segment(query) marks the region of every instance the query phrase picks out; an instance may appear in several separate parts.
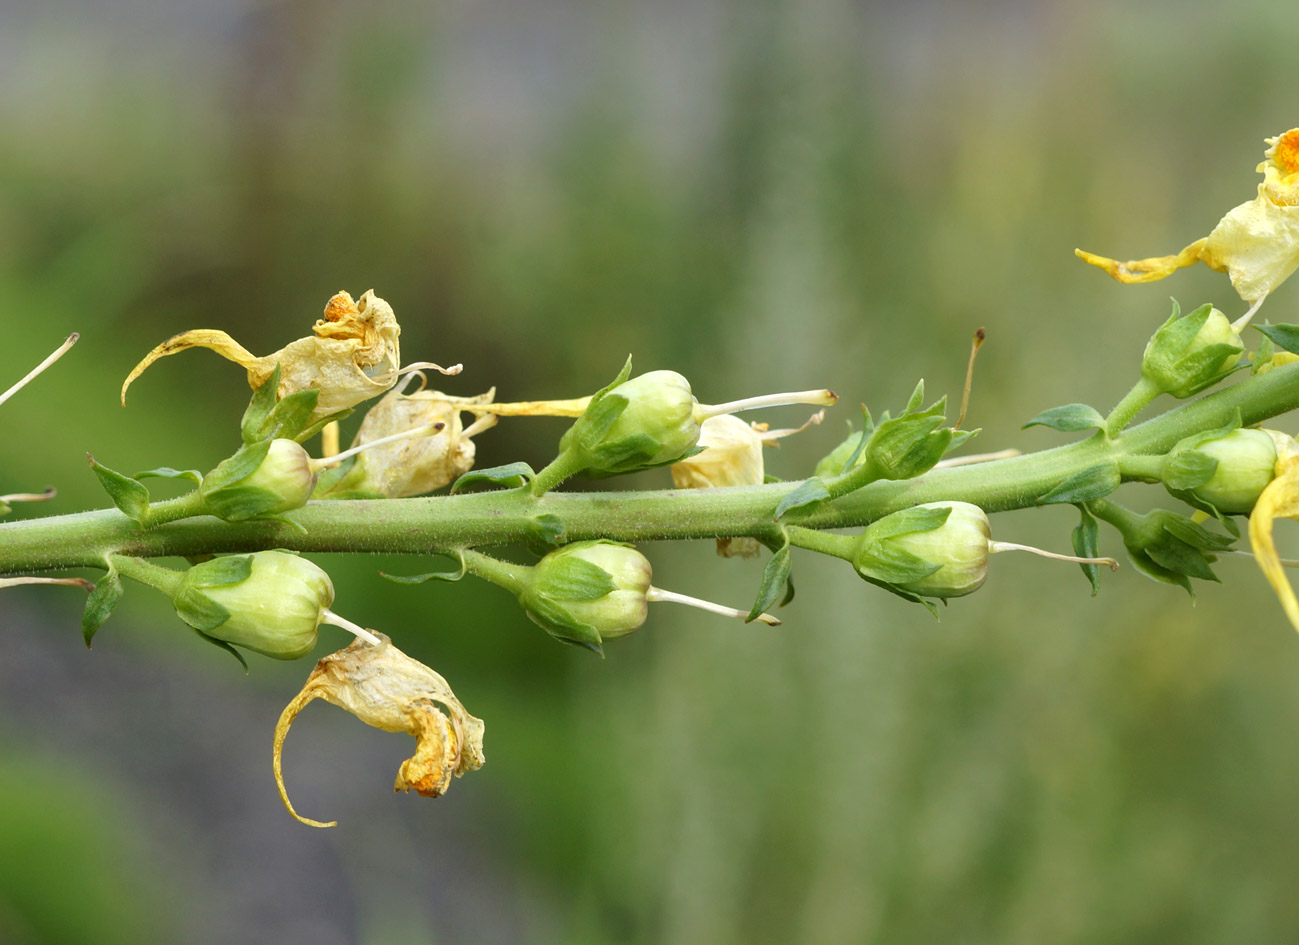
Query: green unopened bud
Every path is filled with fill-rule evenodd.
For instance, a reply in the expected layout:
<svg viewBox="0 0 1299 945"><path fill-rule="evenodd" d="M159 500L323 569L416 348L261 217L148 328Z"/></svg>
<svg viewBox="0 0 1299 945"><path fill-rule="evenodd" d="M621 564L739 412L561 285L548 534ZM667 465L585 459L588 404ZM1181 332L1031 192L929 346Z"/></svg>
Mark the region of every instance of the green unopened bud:
<svg viewBox="0 0 1299 945"><path fill-rule="evenodd" d="M587 473L596 475L621 473L677 460L694 447L700 435L700 420L695 417L696 402L687 379L678 373L664 370L649 372L616 385L602 397L605 409L588 409L565 434L560 443L561 452L576 446L588 460ZM606 422L610 404L619 403L618 398L626 403L611 422Z"/></svg>
<svg viewBox="0 0 1299 945"><path fill-rule="evenodd" d="M1045 557L1085 564L1104 564L1116 570L1118 564L1111 558L1087 558L1058 554L1019 544L991 540L989 520L983 510L969 503L956 500L922 504L881 518L866 528L857 542L852 554L853 564L862 576L911 598L950 598L963 596L978 590L987 579L989 555L1003 551L1026 551Z"/></svg>
<svg viewBox="0 0 1299 945"><path fill-rule="evenodd" d="M325 618L335 593L327 573L308 560L285 552L267 551L249 555L222 557L195 565L185 572L172 601L182 619L208 637L281 659L295 659L308 653L315 646L318 626Z"/></svg>
<svg viewBox="0 0 1299 945"><path fill-rule="evenodd" d="M307 451L294 440L281 438L271 441L263 459L245 475L234 479L227 474L232 468L226 464L240 461L240 453L218 467L205 480L201 488L205 509L211 514L228 521L238 521L262 515L272 515L301 508L310 498L316 482L316 472ZM236 474L243 469L234 469Z"/></svg>
<svg viewBox="0 0 1299 945"><path fill-rule="evenodd" d="M559 640L599 651L603 640L624 636L641 626L646 619L652 571L649 561L631 546L605 541L584 541L567 545L548 554L536 565L518 597L528 616Z"/></svg>
<svg viewBox="0 0 1299 945"><path fill-rule="evenodd" d="M1192 396L1227 376L1239 361L1244 345L1238 333L1223 313L1206 304L1182 317L1178 305L1174 303L1173 313L1165 324L1153 335L1144 352L1142 366L1142 377L1157 390L1181 398Z"/></svg>
<svg viewBox="0 0 1299 945"><path fill-rule="evenodd" d="M1236 429L1224 434L1206 438L1199 436L1182 441L1165 458L1163 479L1168 489L1175 494L1184 493L1224 514L1249 514L1263 489L1274 479L1278 455L1276 441L1267 431L1252 429Z"/></svg>

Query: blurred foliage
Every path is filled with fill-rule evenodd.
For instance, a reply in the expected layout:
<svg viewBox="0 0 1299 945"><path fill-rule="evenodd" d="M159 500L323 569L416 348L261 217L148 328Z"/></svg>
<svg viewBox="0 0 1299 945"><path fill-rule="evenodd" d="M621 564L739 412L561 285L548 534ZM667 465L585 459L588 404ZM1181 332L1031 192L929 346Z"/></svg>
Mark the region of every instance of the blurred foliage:
<svg viewBox="0 0 1299 945"><path fill-rule="evenodd" d="M1075 244L1123 258L1176 250L1253 192L1264 137L1295 125L1290 47L1299 12L1278 0L1146 4L738 2L601 7L571 1L362 6L298 0L278 3L78 6L79 16L28 3L0 12L0 370L16 378L75 329L83 340L57 368L5 407L4 490L58 485L61 496L37 514L105 505L82 453L123 469L212 466L234 448L247 391L240 370L201 351L159 364L117 405L121 378L154 343L185 328L221 327L260 354L304 333L333 291L376 289L402 318L405 357L467 365L446 389L516 398L580 396L605 382L631 350L640 369L681 369L704 402L825 384L876 409L900 403L922 374L935 392L958 392L971 331L988 328L970 418L983 448L1053 446L1060 434L1018 426L1047 406L1079 400L1107 408L1128 386L1169 295L1240 311L1224 276L1191 270L1160 286L1120 288L1071 257ZM553 644L500 591L473 584L394 589L374 573L427 568L390 559L328 561L341 613L381 629L445 675L486 728L488 764L435 802L385 795L406 744L322 706L305 713L285 751L288 783L303 813L341 819L332 836L306 832L279 810L269 773L271 724L310 667L257 660L246 679L138 588L86 654L72 590L7 590L1 704L15 732L0 779L0 933L7 941L544 942L1197 942L1293 940L1299 919L1285 880L1299 867L1296 642L1251 562L1226 562L1197 605L1124 569L1094 599L1073 567L1002 556L986 588L932 619L825 561L796 560L797 597L779 631L660 608L603 662ZM714 558L711 545L650 548L658 585L745 605L758 584L756 568ZM507 421L479 440L480 464L548 460L563 423ZM799 477L840 438L847 409L768 457L774 474ZM997 537L1066 549L1073 511L998 516ZM134 818L90 808L51 751L78 757L79 779L117 781ZM184 894L180 933L141 919L161 862ZM1296 304L1289 285L1267 304L1275 321ZM122 725L67 729L78 712ZM1129 486L1136 504L1169 501Z"/></svg>

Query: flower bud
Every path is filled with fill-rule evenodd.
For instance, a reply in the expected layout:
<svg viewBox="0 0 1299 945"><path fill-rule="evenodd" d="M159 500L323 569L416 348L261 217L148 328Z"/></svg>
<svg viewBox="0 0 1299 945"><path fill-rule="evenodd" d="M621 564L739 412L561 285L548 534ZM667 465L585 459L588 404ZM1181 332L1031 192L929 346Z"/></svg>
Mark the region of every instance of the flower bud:
<svg viewBox="0 0 1299 945"><path fill-rule="evenodd" d="M1225 514L1248 514L1264 489L1274 478L1278 455L1277 446L1272 435L1263 430L1238 428L1222 435L1209 438L1192 437L1175 447L1165 459L1165 482L1170 491L1178 491L1178 485L1186 485L1191 496Z"/></svg>
<svg viewBox="0 0 1299 945"><path fill-rule="evenodd" d="M220 557L192 566L184 574L172 600L179 616L205 636L281 659L295 659L308 653L315 645L318 626L335 595L329 576L311 561L286 552L267 551L241 556Z"/></svg>
<svg viewBox="0 0 1299 945"><path fill-rule="evenodd" d="M627 404L607 426L599 421L601 414L588 409L565 434L560 443L561 453L573 446L579 447L589 465L588 474L615 474L662 464L679 458L697 444L701 426L695 415L696 403L687 378L675 372L663 370L649 372L618 384L604 393L603 401L621 397Z"/></svg>
<svg viewBox="0 0 1299 945"><path fill-rule="evenodd" d="M261 515L272 515L300 508L306 504L316 484L316 474L307 451L294 440L281 438L271 442L263 460L248 474L232 481L223 473L221 464L204 482L201 488L206 512L228 521L237 521Z"/></svg>
<svg viewBox="0 0 1299 945"><path fill-rule="evenodd" d="M1222 312L1206 304L1183 317L1175 302L1172 316L1152 337L1145 350L1141 369L1143 377L1159 391L1181 398L1186 398L1210 386L1228 375L1240 359L1244 346L1238 333Z"/></svg>
<svg viewBox="0 0 1299 945"><path fill-rule="evenodd" d="M585 646L598 651L603 640L624 636L643 624L647 615L652 569L648 560L632 546L601 540L572 543L549 553L535 567L519 598L528 616L561 641Z"/></svg>
<svg viewBox="0 0 1299 945"><path fill-rule="evenodd" d="M911 594L924 597L949 598L967 595L981 587L986 580L991 549L989 521L983 509L958 500L923 504L886 516L867 527L859 540L853 563L863 575Z"/></svg>

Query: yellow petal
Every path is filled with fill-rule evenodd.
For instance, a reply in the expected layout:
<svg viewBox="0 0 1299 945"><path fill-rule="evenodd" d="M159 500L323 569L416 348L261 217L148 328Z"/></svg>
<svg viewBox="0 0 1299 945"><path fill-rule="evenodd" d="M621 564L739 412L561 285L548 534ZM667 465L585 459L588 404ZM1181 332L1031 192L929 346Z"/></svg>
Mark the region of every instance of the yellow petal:
<svg viewBox="0 0 1299 945"><path fill-rule="evenodd" d="M1260 185L1257 198L1230 210L1205 240L1201 259L1212 268L1228 272L1234 287L1243 300L1253 302L1266 296L1299 268L1299 206L1278 205L1264 194L1265 185Z"/></svg>
<svg viewBox="0 0 1299 945"><path fill-rule="evenodd" d="M191 348L199 347L208 348L251 371L260 360L236 342L228 333L219 330L197 329L178 334L160 344L147 354L129 374L121 389L121 403L125 405L127 389L150 365L161 358Z"/></svg>
<svg viewBox="0 0 1299 945"><path fill-rule="evenodd" d="M1292 459L1278 462L1278 475L1264 490L1255 504L1249 520L1249 537L1255 558L1280 601L1292 625L1299 631L1299 601L1284 571L1273 537L1273 523L1276 518L1299 518L1299 461Z"/></svg>
<svg viewBox="0 0 1299 945"><path fill-rule="evenodd" d="M367 724L388 732L407 732L417 739L415 754L401 765L394 790L415 790L423 796L441 796L453 777L482 766L484 723L467 712L442 676L398 650L383 634L376 634L381 642L377 646L359 640L344 649L320 660L300 693L287 705L277 724L274 737L273 768L279 793L287 809L298 820L314 827L333 827L337 822L319 822L300 816L291 804L283 781L281 761L282 747L291 724L301 710L314 699L325 700L353 714Z"/></svg>
<svg viewBox="0 0 1299 945"><path fill-rule="evenodd" d="M1105 270L1115 279L1126 284L1136 284L1156 281L1166 277L1178 269L1188 267L1199 261L1205 239L1199 239L1175 255L1134 260L1122 262L1075 248L1075 254L1086 262Z"/></svg>

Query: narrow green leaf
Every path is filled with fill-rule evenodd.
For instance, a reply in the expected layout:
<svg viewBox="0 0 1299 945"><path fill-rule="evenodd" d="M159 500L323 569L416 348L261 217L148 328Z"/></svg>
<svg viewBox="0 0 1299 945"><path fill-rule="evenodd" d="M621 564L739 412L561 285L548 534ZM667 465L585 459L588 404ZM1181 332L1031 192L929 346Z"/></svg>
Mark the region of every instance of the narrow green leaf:
<svg viewBox="0 0 1299 945"><path fill-rule="evenodd" d="M1063 432L1080 432L1091 428L1104 429L1106 419L1095 409L1085 404L1075 403L1052 408L1042 412L1023 425L1022 430L1037 425L1042 425Z"/></svg>
<svg viewBox="0 0 1299 945"><path fill-rule="evenodd" d="M542 513L531 517L529 528L529 540L547 550L558 546L564 542L566 530L562 521L558 516L551 513Z"/></svg>
<svg viewBox="0 0 1299 945"><path fill-rule="evenodd" d="M765 568L756 600L749 614L745 619L746 623L754 621L775 604L778 597L785 591L785 598L782 602L781 607L792 598L792 587L789 583L792 566L790 547L787 539L785 544L775 552Z"/></svg>
<svg viewBox="0 0 1299 945"><path fill-rule="evenodd" d="M415 585L425 583L431 580L454 582L461 580L467 572L467 564L463 555L458 553L453 556L458 558L460 567L455 571L449 572L436 571L414 576L402 576L379 572L380 576L394 583L409 585Z"/></svg>
<svg viewBox="0 0 1299 945"><path fill-rule="evenodd" d="M802 483L797 487L784 495L776 507L773 520L778 521L789 511L810 506L829 498L830 494L822 480L817 477L813 476Z"/></svg>
<svg viewBox="0 0 1299 945"><path fill-rule="evenodd" d="M225 651L231 655L239 662L246 676L249 672L249 667L247 662L242 653L228 642L210 636L202 631L195 629L195 633L205 641Z"/></svg>
<svg viewBox="0 0 1299 945"><path fill-rule="evenodd" d="M1285 324L1267 324L1257 325L1252 326L1260 332L1276 346L1292 353L1299 353L1299 325Z"/></svg>
<svg viewBox="0 0 1299 945"><path fill-rule="evenodd" d="M1072 543L1076 557L1099 557L1099 528L1096 518L1082 505L1078 505L1081 518L1079 525L1072 532ZM1100 587L1100 567L1095 564L1080 564L1081 571L1091 584L1093 598L1098 594Z"/></svg>
<svg viewBox="0 0 1299 945"><path fill-rule="evenodd" d="M1121 477L1117 463L1109 461L1088 467L1071 476L1037 499L1038 504L1052 504L1063 503L1076 504L1101 498L1110 494L1118 488L1121 482Z"/></svg>
<svg viewBox="0 0 1299 945"><path fill-rule="evenodd" d="M124 514L140 523L146 514L149 506L149 493L145 486L136 480L115 471L97 462L88 452L87 457L92 469L115 506Z"/></svg>
<svg viewBox="0 0 1299 945"><path fill-rule="evenodd" d="M449 491L454 494L471 485L485 482L508 488L517 488L527 484L536 476L535 472L526 462L517 462L506 465L469 471L458 478Z"/></svg>
<svg viewBox="0 0 1299 945"><path fill-rule="evenodd" d="M137 472L134 477L137 480L147 478L185 479L200 485L203 478L200 470L179 470L169 467L160 467L153 469Z"/></svg>
<svg viewBox="0 0 1299 945"><path fill-rule="evenodd" d="M116 568L110 566L105 576L96 582L94 590L89 595L82 615L82 634L88 649L91 645L92 639L98 630L111 615L124 593L123 584Z"/></svg>

